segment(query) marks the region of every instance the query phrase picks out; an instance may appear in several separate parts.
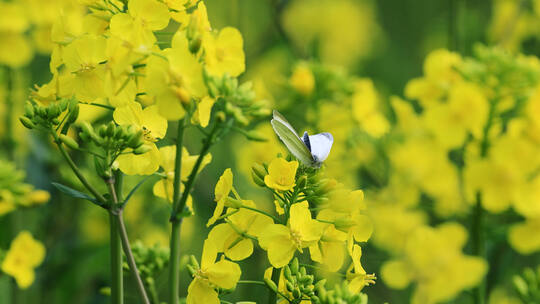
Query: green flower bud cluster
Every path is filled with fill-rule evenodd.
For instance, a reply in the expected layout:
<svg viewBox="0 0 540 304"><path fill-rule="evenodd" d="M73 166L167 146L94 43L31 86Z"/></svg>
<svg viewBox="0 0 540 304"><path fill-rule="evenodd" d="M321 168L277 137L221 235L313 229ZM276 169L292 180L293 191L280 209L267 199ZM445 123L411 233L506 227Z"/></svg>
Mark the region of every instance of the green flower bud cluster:
<svg viewBox="0 0 540 304"><path fill-rule="evenodd" d="M81 130L79 135L84 142L92 142L106 151L111 151L113 154L129 148L133 149L133 153L138 154L142 154L148 151L148 149L144 144L143 130L137 130L135 126L131 125L127 126L119 126L112 121L107 124L100 126L95 130L90 123L86 122L81 123L80 128Z"/></svg>
<svg viewBox="0 0 540 304"><path fill-rule="evenodd" d="M512 96L516 99L525 98L528 96L528 90L534 88L540 76L540 71L536 64L531 64L531 58L521 55L517 56L500 48L481 45L477 45L474 49L473 57L466 60L463 65L457 67L459 72L468 80L486 87L505 96Z"/></svg>
<svg viewBox="0 0 540 304"><path fill-rule="evenodd" d="M301 165L298 169L296 174L295 191L302 194L306 200L312 204L318 205L323 204L328 201L327 194L331 189L332 184L330 180L322 177L323 170L319 170ZM268 188L264 181L265 176L268 175L268 164L264 163L263 164L255 163L251 169L251 176L254 183L258 186ZM284 203L278 200L278 203L282 204Z"/></svg>
<svg viewBox="0 0 540 304"><path fill-rule="evenodd" d="M152 247L146 246L140 241L136 241L132 246L132 251L135 261L139 268L138 268L141 275L146 284L150 285L154 284L154 278L168 265L169 257L169 249L156 244ZM124 264L124 270L129 273L129 268L127 264Z"/></svg>
<svg viewBox="0 0 540 304"><path fill-rule="evenodd" d="M513 285L518 295L521 299L523 303L540 303L540 269L536 271L530 268L526 268L521 275L514 275L512 279Z"/></svg>
<svg viewBox="0 0 540 304"><path fill-rule="evenodd" d="M314 279L314 275L307 274L306 267L299 267L299 263L297 258L294 258L292 262L288 265L283 268L283 273L285 280L285 285L286 289L293 298L288 300L291 303L297 304L301 302L306 299L316 299L315 290Z"/></svg>
<svg viewBox="0 0 540 304"><path fill-rule="evenodd" d="M10 212L9 204L13 207L27 207L48 201L48 196L44 197L38 196L38 197L31 195L35 190L33 186L24 182L25 176L24 171L17 169L15 165L8 161L0 159L0 204L4 203L8 208L3 211L4 212ZM0 210L0 216L2 214L2 210Z"/></svg>
<svg viewBox="0 0 540 304"><path fill-rule="evenodd" d="M367 304L368 300L367 295L360 293L354 293L350 292L346 282L344 282L340 285L338 284L331 290L327 290L324 285L325 285L325 280L321 280L315 284L315 296L311 298L312 303L317 304Z"/></svg>
<svg viewBox="0 0 540 304"><path fill-rule="evenodd" d="M208 73L204 73L204 77L206 85L209 91L210 96L219 100L220 102L216 105L221 105L220 111L225 114L226 117L233 117L238 124L242 126L247 126L251 121L254 118L264 117L270 115L270 111L262 101L256 101L256 95L251 82L246 82L239 85L237 78L232 77L227 74L220 78L211 76Z"/></svg>
<svg viewBox="0 0 540 304"><path fill-rule="evenodd" d="M34 129L49 130L54 127L64 124L64 128L62 133L66 133L69 126L77 120L79 113L79 109L78 102L74 99L63 99L53 102L47 105L43 105L27 102L24 109L25 110L25 114L19 118L20 122L28 129Z"/></svg>

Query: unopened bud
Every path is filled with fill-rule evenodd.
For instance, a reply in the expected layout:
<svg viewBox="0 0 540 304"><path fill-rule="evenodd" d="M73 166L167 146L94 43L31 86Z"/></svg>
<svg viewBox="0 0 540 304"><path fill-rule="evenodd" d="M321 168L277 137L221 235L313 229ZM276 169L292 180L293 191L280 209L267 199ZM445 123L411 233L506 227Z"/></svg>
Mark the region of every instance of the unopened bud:
<svg viewBox="0 0 540 304"><path fill-rule="evenodd" d="M25 116L21 116L19 119L20 121L26 128L31 129L35 128L36 127L34 123L33 123L31 119Z"/></svg>
<svg viewBox="0 0 540 304"><path fill-rule="evenodd" d="M272 291L277 292L278 289L275 283L269 278L264 278L264 281L266 284Z"/></svg>
<svg viewBox="0 0 540 304"><path fill-rule="evenodd" d="M66 121L67 124L71 124L75 122L77 119L79 115L79 109L78 105L72 109L70 110L69 115Z"/></svg>
<svg viewBox="0 0 540 304"><path fill-rule="evenodd" d="M202 42L201 38L198 36L189 41L189 49L192 54L196 54L199 50L201 46Z"/></svg>
<svg viewBox="0 0 540 304"><path fill-rule="evenodd" d="M27 101L24 108L25 112L25 116L32 118L34 115L34 109L33 105L29 102Z"/></svg>
<svg viewBox="0 0 540 304"><path fill-rule="evenodd" d="M150 151L153 148L149 145L144 144L139 147L133 150L133 153L136 155L140 155Z"/></svg>
<svg viewBox="0 0 540 304"><path fill-rule="evenodd" d="M251 131L245 132L244 134L248 140L254 141L263 142L267 141L267 138L260 133L260 132L253 130Z"/></svg>
<svg viewBox="0 0 540 304"><path fill-rule="evenodd" d="M225 206L228 207L238 209L242 207L243 205L242 201L240 200L235 199L230 197L228 197L225 203Z"/></svg>
<svg viewBox="0 0 540 304"><path fill-rule="evenodd" d="M78 143L72 138L66 135L62 134L60 134L59 137L62 143L63 143L67 146L72 149L78 149L79 147Z"/></svg>
<svg viewBox="0 0 540 304"><path fill-rule="evenodd" d="M290 265L291 272L294 276L295 275L298 273L299 267L298 259L296 258L295 257Z"/></svg>
<svg viewBox="0 0 540 304"><path fill-rule="evenodd" d="M254 163L252 167L252 173L259 177L260 179L264 179L264 177L268 174L266 169L260 164L258 163Z"/></svg>
<svg viewBox="0 0 540 304"><path fill-rule="evenodd" d="M302 177L301 175L299 179L298 177L297 184L299 189L302 189L306 187L307 183L307 177L306 175L302 175Z"/></svg>

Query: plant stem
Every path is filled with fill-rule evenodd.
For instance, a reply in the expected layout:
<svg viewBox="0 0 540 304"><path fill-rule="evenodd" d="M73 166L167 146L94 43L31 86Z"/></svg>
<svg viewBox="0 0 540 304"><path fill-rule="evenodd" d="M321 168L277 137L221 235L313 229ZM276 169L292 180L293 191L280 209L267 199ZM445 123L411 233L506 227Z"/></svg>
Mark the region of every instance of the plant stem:
<svg viewBox="0 0 540 304"><path fill-rule="evenodd" d="M271 279L279 289L279 282L280 270L275 268L272 268L272 272ZM268 304L275 304L277 300L277 293L273 292L275 291L270 290L268 300Z"/></svg>
<svg viewBox="0 0 540 304"><path fill-rule="evenodd" d="M61 153L65 159L68 163L72 170L87 190L91 192L94 197L103 204L107 204L107 200L90 184L82 174L80 170L76 165L67 152L60 141L57 134L53 130L52 132L53 136L58 147Z"/></svg>
<svg viewBox="0 0 540 304"><path fill-rule="evenodd" d="M178 216L184 209L190 192L192 188L202 162L214 141L214 137L219 128L217 122L204 142L203 146L185 185L182 195L179 200L173 200L173 207L170 219L172 225L171 230L169 272L170 296L170 304L179 304L179 273L180 251L180 237L182 217ZM175 161L175 181L179 182L174 184L175 190L173 193L173 198L178 197L180 192L181 170L181 153L183 133L186 125L182 124L178 126L179 133L177 136L177 157ZM189 123L189 115L184 118Z"/></svg>
<svg viewBox="0 0 540 304"><path fill-rule="evenodd" d="M122 247L125 255L131 272L136 282L137 289L142 300L144 304L151 304L148 297L143 283L136 265L131 249L125 226L122 215L122 209L116 208L119 203L118 198L116 194L115 184L114 179L109 179L105 181L107 184L114 203L111 207L110 213L115 219L118 225L117 233L119 233L122 244Z"/></svg>
<svg viewBox="0 0 540 304"><path fill-rule="evenodd" d="M110 224L110 238L111 272L111 302L120 304L123 303L123 267L122 244L120 237L119 230L120 230L119 223L113 212L109 212ZM115 186L116 200L121 199L123 176L119 170L115 172L115 177L116 181ZM117 208L116 205L111 208Z"/></svg>
<svg viewBox="0 0 540 304"><path fill-rule="evenodd" d="M472 233L473 241L472 246L473 254L479 257L485 257L485 238L483 229L484 221L484 214L481 201L481 194L477 192L477 201L473 213ZM480 304L485 304L485 297L486 287L485 280L482 280L478 286L474 290L474 295L475 303Z"/></svg>
<svg viewBox="0 0 540 304"><path fill-rule="evenodd" d="M179 280L180 274L179 270L180 258L180 236L182 219L172 221L171 225L170 248L169 275L169 300L171 304L179 304ZM175 170L174 175L173 205L172 210L176 210L179 203L180 203L181 181L182 150L183 144L183 136L185 128L185 123L184 119L179 121L178 125L176 143Z"/></svg>
<svg viewBox="0 0 540 304"><path fill-rule="evenodd" d="M110 243L111 275L111 303L116 304L123 304L123 285L122 252L122 245L119 233L118 234L119 227L118 222L114 214L111 212L109 213L110 225Z"/></svg>

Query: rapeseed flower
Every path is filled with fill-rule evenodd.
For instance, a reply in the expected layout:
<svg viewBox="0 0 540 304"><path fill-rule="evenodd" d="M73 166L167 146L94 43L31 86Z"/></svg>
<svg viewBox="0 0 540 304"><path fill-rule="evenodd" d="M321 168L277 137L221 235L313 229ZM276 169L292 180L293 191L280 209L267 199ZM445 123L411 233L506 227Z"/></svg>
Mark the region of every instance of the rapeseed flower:
<svg viewBox="0 0 540 304"><path fill-rule="evenodd" d="M280 191L292 190L295 185L295 181L296 173L299 163L296 161L288 161L282 158L276 158L268 165L268 175L265 176L264 179L265 184L270 188Z"/></svg>
<svg viewBox="0 0 540 304"><path fill-rule="evenodd" d="M28 288L35 280L35 274L34 269L42 263L45 256L45 248L42 243L34 239L29 231L21 231L12 242L8 251L1 265L0 269L5 273L15 278L16 281L19 288L24 289Z"/></svg>
<svg viewBox="0 0 540 304"><path fill-rule="evenodd" d="M229 195L233 188L233 174L230 168L227 168L224 172L218 181L215 187L215 201L217 205L214 210L213 216L209 219L207 223L207 227L211 225L216 222L223 212L226 203L228 199Z"/></svg>
<svg viewBox="0 0 540 304"><path fill-rule="evenodd" d="M238 76L245 71L245 57L243 49L243 41L241 33L237 29L230 27L226 27L220 30L219 34L215 37L209 32L204 39L205 61L205 66L209 73L215 76L221 77L226 73L234 77Z"/></svg>
<svg viewBox="0 0 540 304"><path fill-rule="evenodd" d="M167 130L167 120L158 114L158 110L156 106L151 106L147 107L143 110L141 104L136 102L132 102L127 105L118 108L114 111L113 116L117 124L122 125L134 125L137 130L142 130L145 144L150 150L142 155L136 155L132 153L124 154L119 155L117 159L120 170L129 175L139 174L144 175L152 174L159 168L160 160L160 154L155 144L155 142L164 137Z"/></svg>
<svg viewBox="0 0 540 304"><path fill-rule="evenodd" d="M314 245L321 237L326 224L317 221L313 219L309 210L308 203L304 202L294 204L290 208L290 214L289 221L287 226L280 224L273 224L267 227L259 236L259 243L261 247L267 251L269 261L273 267L280 268L288 264L293 257L296 251L302 252L304 248Z"/></svg>
<svg viewBox="0 0 540 304"><path fill-rule="evenodd" d="M230 261L222 259L216 262L218 251L212 242L206 240L204 244L200 268L195 270L194 278L188 287L187 304L219 304L220 302L216 288L231 289L235 287L241 275L241 270L238 265Z"/></svg>

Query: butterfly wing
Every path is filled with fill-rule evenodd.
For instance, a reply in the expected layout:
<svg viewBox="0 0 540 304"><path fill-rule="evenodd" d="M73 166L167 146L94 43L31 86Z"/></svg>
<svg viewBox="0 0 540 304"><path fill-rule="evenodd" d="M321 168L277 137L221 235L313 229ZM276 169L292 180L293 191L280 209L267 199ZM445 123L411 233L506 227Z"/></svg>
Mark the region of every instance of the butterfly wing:
<svg viewBox="0 0 540 304"><path fill-rule="evenodd" d="M333 137L330 133L324 132L326 133L320 133L315 135L309 136L309 144L311 152L312 157L315 162L320 164L327 158L330 152L333 142Z"/></svg>
<svg viewBox="0 0 540 304"><path fill-rule="evenodd" d="M314 160L311 153L304 142L300 138L294 129L286 119L278 112L274 110L273 114L273 118L271 122L273 129L280 139L286 146L293 155L304 164L309 166L313 166Z"/></svg>

